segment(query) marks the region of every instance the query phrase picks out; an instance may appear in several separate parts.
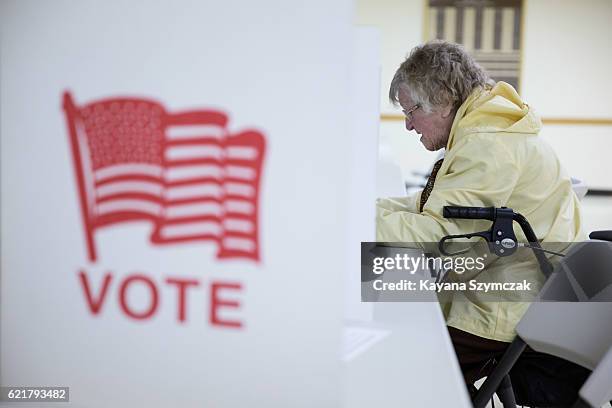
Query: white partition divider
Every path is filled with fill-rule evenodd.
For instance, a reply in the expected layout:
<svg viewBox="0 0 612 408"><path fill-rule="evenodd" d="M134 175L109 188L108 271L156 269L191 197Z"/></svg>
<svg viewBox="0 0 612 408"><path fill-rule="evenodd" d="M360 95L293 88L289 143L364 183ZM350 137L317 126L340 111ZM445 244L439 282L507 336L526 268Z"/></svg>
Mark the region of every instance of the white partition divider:
<svg viewBox="0 0 612 408"><path fill-rule="evenodd" d="M234 1L55 1L9 0L0 4L1 227L0 380L1 386L69 386L70 406L103 407L289 407L340 406L340 348L343 282L346 254L337 244L346 240L347 217L338 203L346 202L351 155L345 153L354 141L347 130L351 33L351 3L347 0L330 2Z"/></svg>
<svg viewBox="0 0 612 408"><path fill-rule="evenodd" d="M375 240L375 207L377 178L379 110L378 97L380 84L379 39L378 30L371 27L355 27L354 32L352 52L350 95L349 105L350 111L349 131L351 140L346 149L350 159L350 170L345 213L348 218L348 223L346 243L348 255L346 274L344 314L345 319L367 321L372 319L372 304L361 302L361 292L360 259L361 255L360 242L370 242Z"/></svg>

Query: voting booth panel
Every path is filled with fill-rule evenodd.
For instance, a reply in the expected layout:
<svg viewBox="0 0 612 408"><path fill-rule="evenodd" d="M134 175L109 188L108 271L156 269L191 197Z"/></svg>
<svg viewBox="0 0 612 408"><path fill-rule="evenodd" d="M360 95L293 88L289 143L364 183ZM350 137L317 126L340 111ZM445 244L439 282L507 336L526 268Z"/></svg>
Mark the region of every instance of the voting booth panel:
<svg viewBox="0 0 612 408"><path fill-rule="evenodd" d="M60 2L11 1L1 4L1 121L2 232L0 380L3 386L70 386L70 402L76 406L245 406L336 406L340 404L340 345L344 271L347 257L345 247L328 244L346 241L347 222L343 212L350 166L347 106L351 38L349 1L325 2L163 2Z"/></svg>
<svg viewBox="0 0 612 408"><path fill-rule="evenodd" d="M349 320L368 321L372 319L373 309L371 304L361 302L360 259L360 242L375 241L375 209L377 181L378 137L379 110L377 97L380 89L379 36L377 30L371 27L357 27L353 31L350 77L349 104L350 113L349 130L351 142L347 147L350 159L350 169L348 183L346 206L347 226L345 243L347 252L347 262L345 267L344 304L344 317Z"/></svg>

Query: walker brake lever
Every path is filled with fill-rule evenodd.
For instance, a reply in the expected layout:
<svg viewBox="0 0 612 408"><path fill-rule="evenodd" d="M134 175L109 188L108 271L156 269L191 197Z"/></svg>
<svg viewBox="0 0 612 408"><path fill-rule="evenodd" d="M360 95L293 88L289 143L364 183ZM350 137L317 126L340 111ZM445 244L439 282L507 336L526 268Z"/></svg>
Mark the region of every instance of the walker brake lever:
<svg viewBox="0 0 612 408"><path fill-rule="evenodd" d="M442 214L446 218L477 219L488 219L494 221L490 230L467 234L453 235L449 235L442 238L439 242L438 248L443 255L450 256L458 255L467 252L469 249L458 251L454 253L450 253L446 251L445 244L447 240L457 238L470 238L478 236L486 240L490 251L500 257L512 255L518 249L517 240L513 228L513 221L514 213L512 209L506 207L496 208L445 206Z"/></svg>
<svg viewBox="0 0 612 408"><path fill-rule="evenodd" d="M467 234L449 235L443 237L439 242L438 246L440 253L446 256L455 256L463 254L469 251L470 248L465 249L454 252L450 252L446 250L445 245L446 241L458 238L466 238L468 239L477 236L485 239L488 243L488 239L490 235L490 231L482 231L480 232L471 233Z"/></svg>

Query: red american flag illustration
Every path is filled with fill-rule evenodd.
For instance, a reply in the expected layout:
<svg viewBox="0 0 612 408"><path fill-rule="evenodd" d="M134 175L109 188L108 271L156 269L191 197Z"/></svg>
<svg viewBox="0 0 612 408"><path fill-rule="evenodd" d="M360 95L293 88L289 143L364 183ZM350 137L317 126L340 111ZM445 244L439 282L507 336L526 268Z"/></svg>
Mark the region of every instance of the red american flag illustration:
<svg viewBox="0 0 612 408"><path fill-rule="evenodd" d="M63 101L86 235L89 260L95 261L97 257L94 235L96 228L136 220L148 220L155 224L150 240L154 244L166 244L200 240L216 242L218 247L217 258L247 258L260 261L258 213L259 196L262 166L265 150L265 136L257 130L246 130L233 134L228 129L228 117L224 112L213 110L199 110L168 113L159 102L146 99L128 98L111 98L92 102L82 106L76 106L70 93L65 91Z"/></svg>

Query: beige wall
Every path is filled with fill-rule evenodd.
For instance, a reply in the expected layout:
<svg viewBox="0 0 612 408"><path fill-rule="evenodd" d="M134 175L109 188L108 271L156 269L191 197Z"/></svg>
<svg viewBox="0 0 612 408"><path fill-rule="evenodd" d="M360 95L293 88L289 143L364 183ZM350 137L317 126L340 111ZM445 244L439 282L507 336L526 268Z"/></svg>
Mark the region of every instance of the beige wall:
<svg viewBox="0 0 612 408"><path fill-rule="evenodd" d="M396 0L356 0L356 24L376 26L380 31L382 75L381 80L381 113L393 113L397 112L388 102L387 91L395 70L405 57L411 48L419 44L423 37L423 31L424 1Z"/></svg>
<svg viewBox="0 0 612 408"><path fill-rule="evenodd" d="M520 91L525 100L544 118L597 118L612 119L612 82L609 74L612 60L612 0L586 0L578 2L571 0L525 0L524 8L522 82ZM394 72L411 48L423 41L424 0L356 0L356 23L375 26L380 30L381 44L381 113L400 113L387 102L388 87ZM612 189L612 165L612 126L545 125L542 134L553 146L570 173L584 179L590 187ZM415 134L405 132L402 121L382 121L381 126L381 154L397 162L401 167L405 178L409 180L412 170L426 168L436 155L424 151Z"/></svg>
<svg viewBox="0 0 612 408"><path fill-rule="evenodd" d="M526 1L524 50L523 57L523 82L522 91L523 97L539 110L540 114L545 117L597 117L612 118L612 80L611 76L612 56L612 2L608 0L557 0L553 1L534 0Z"/></svg>
<svg viewBox="0 0 612 408"><path fill-rule="evenodd" d="M591 0L579 1L565 0L553 1L527 1L525 28L523 75L524 84L522 92L524 97L543 117L596 118L612 119L612 84L610 70L612 63L612 3L608 0ZM611 165L612 153L612 126L571 126L545 125L541 134L555 149L570 173L585 180L590 187L612 189Z"/></svg>

